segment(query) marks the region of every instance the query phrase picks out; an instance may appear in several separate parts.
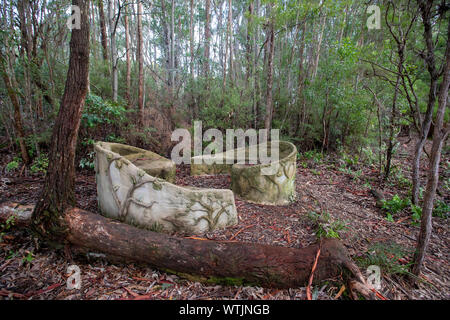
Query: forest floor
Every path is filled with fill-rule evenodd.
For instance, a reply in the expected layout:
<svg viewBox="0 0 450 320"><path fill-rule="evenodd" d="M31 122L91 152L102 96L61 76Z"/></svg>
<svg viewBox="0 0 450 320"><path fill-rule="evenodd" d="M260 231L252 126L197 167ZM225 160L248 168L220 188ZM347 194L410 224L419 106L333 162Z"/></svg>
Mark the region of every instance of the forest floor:
<svg viewBox="0 0 450 320"><path fill-rule="evenodd" d="M418 226L413 224L410 210L406 209L393 216L393 222L386 219L386 212L379 208L370 190L377 189L388 199L397 194L401 197L407 197L408 183L415 140L408 142L406 138L401 138L394 160L393 178L380 184L375 166L343 162L332 155L324 159L316 157L299 159L297 165L296 187L297 199L288 206L270 206L253 204L236 198L239 221L238 225L196 237L218 240L231 240L291 247L303 247L317 241L317 231L340 237L362 270L373 264L380 266L382 273L382 295L389 299L450 299L449 238L449 218L433 217L433 230L423 273L417 285L411 286L406 277L419 230ZM284 290L199 283L161 272L139 264L112 264L97 258L75 257L68 259L67 251L44 247L36 248L36 242L26 230L13 230L6 232L0 245L0 299L10 298L19 299L306 299L306 287ZM0 183L0 201L11 201L27 204L34 204L41 190L43 175L31 175L26 172L6 173L5 168L9 155L2 155ZM97 213L95 176L93 171L83 170L77 174L76 194L79 207ZM230 188L230 176L190 177L188 167L180 166L177 170L177 184L201 187ZM334 278L313 287L313 298L318 299L349 299L348 291L340 278ZM68 265L77 264L81 270L82 288L68 291L66 284ZM449 153L442 155L441 181L449 180ZM449 195L441 192L440 199L449 204Z"/></svg>

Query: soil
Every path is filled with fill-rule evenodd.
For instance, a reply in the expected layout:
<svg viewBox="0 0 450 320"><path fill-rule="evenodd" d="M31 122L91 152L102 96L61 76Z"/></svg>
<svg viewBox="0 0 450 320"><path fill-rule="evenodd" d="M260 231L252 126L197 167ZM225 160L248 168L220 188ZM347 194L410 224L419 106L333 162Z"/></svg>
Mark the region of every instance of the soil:
<svg viewBox="0 0 450 320"><path fill-rule="evenodd" d="M325 230L336 231L362 270L370 263L387 261L390 263L380 265L382 273L382 288L378 291L388 299L450 299L449 238L449 220L444 217L433 217L433 230L422 276L415 286L409 283L405 274L412 257L420 227L413 223L410 210L406 209L393 216L394 222L387 221L385 212L377 205L371 190L378 190L387 200L396 194L407 198L409 180L415 140L410 141L406 138L400 138L400 143L394 159L394 172L388 181L380 183L376 164L344 164L334 155L329 155L325 160L317 161L300 158L297 164L296 186L297 198L287 206L256 205L236 198L239 221L238 225L202 235L194 235L190 237L207 239L241 241L291 247L303 247L317 241L318 223L312 216L320 217ZM207 284L195 282L155 270L148 266L133 264L112 264L94 255L88 257L72 256L68 247L57 249L40 245L27 230L13 230L6 230L0 245L0 299L306 299L306 288L296 288L287 290ZM41 189L43 174L33 174L20 167L14 172L7 172L5 166L12 158L8 153L1 156L0 201L12 201L24 204L35 203ZM77 173L76 194L79 208L98 213L94 170L82 170ZM230 188L230 177L226 175L190 177L188 166L177 166L176 183L180 185L211 188ZM314 299L349 299L348 291L342 279L336 277L312 289ZM439 186L439 199L449 204L450 200L448 189L444 184L450 177L448 151L441 159L441 182ZM82 289L68 289L66 283L68 277L67 268L71 265L78 265L81 271ZM377 248L396 248L381 256ZM421 173L425 172L428 161L424 159ZM422 184L427 179L423 173Z"/></svg>

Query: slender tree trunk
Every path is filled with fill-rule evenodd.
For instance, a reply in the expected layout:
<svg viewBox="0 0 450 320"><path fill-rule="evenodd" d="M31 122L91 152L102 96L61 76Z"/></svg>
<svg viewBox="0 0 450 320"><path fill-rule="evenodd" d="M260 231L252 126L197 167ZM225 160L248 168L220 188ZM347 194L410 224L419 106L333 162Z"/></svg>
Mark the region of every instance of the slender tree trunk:
<svg viewBox="0 0 450 320"><path fill-rule="evenodd" d="M340 45L342 40L346 25L347 21L348 11L349 11L348 4L345 9L345 13L343 22L342 27L340 31L338 39L339 45Z"/></svg>
<svg viewBox="0 0 450 320"><path fill-rule="evenodd" d="M267 46L268 50L267 75L267 80L266 103L265 129L271 129L272 122L273 106L272 90L273 84L273 69L274 47L275 46L274 39L274 23L271 17L271 21L269 25Z"/></svg>
<svg viewBox="0 0 450 320"><path fill-rule="evenodd" d="M170 39L170 53L171 51L170 60L170 69L171 85L172 83L171 90L171 112L172 114L174 96L175 78L175 29L174 31L175 25L174 11L175 9L175 2L176 1L172 0L171 5L171 18Z"/></svg>
<svg viewBox="0 0 450 320"><path fill-rule="evenodd" d="M317 43L315 59L313 64L313 68L312 79L314 79L315 78L317 74L320 56L321 45L322 43L324 30L326 23L326 18L327 18L326 14L323 14L320 24L321 26L321 30L318 37L318 41Z"/></svg>
<svg viewBox="0 0 450 320"><path fill-rule="evenodd" d="M248 9L248 14L249 14L247 22L246 48L246 67L245 84L247 89L250 85L249 80L252 76L253 71L252 68L252 57L253 45L252 40L253 36L251 34L251 29L253 26L254 2L250 1Z"/></svg>
<svg viewBox="0 0 450 320"><path fill-rule="evenodd" d="M124 23L125 29L125 34L126 56L126 92L125 92L127 103L127 107L131 109L131 96L130 92L131 82L131 68L130 47L130 34L129 29L128 16L127 7L125 7Z"/></svg>
<svg viewBox="0 0 450 320"><path fill-rule="evenodd" d="M302 33L299 51L299 66L298 81L297 98L297 102L298 100L297 106L299 110L296 121L295 129L294 130L294 134L299 134L299 130L302 124L303 125L302 121L304 117L305 109L303 90L306 78L304 64L304 51L305 47L306 27L306 19L304 19L302 23Z"/></svg>
<svg viewBox="0 0 450 320"><path fill-rule="evenodd" d="M229 46L228 44L229 52L229 67L228 74L230 78L230 85L232 86L234 82L233 77L233 40L232 29L233 31L232 22L233 22L232 17L233 8L232 4L232 0L228 0L228 24L229 32L228 30L229 37L228 35Z"/></svg>
<svg viewBox="0 0 450 320"><path fill-rule="evenodd" d="M393 151L395 144L395 130L397 114L397 102L399 87L400 77L398 74L395 87L390 118L388 143L386 153L386 162L384 174L384 180L387 180L389 176L391 168L391 163Z"/></svg>
<svg viewBox="0 0 450 320"><path fill-rule="evenodd" d="M108 62L108 55L107 36L106 27L104 10L103 1L104 0L97 0L99 15L99 19L101 35L101 42L103 59Z"/></svg>
<svg viewBox="0 0 450 320"><path fill-rule="evenodd" d="M117 66L118 62L117 54L116 39L116 30L115 26L116 24L116 20L120 18L115 16L115 6L116 0L108 0L109 21L110 31L110 37L111 59L111 65L112 71L111 75L112 91L113 101L117 101L118 97L118 70Z"/></svg>
<svg viewBox="0 0 450 320"><path fill-rule="evenodd" d="M22 158L25 164L30 164L30 159L27 150L25 142L25 135L22 122L22 117L20 111L20 104L14 88L16 86L11 83L11 78L9 77L9 73L5 59L5 58L0 50L0 72L2 76L6 89L8 95L10 99L14 109L14 127L16 132L17 138L21 152Z"/></svg>
<svg viewBox="0 0 450 320"><path fill-rule="evenodd" d="M144 65L143 54L143 46L142 23L142 3L140 0L138 4L137 17L138 21L137 22L137 36L138 40L137 47L138 62L139 66L138 77L138 99L139 119L139 123L141 127L144 125L144 82L143 69Z"/></svg>
<svg viewBox="0 0 450 320"><path fill-rule="evenodd" d="M63 241L66 230L64 226L63 217L66 207L75 205L74 187L75 183L75 153L81 116L88 85L89 55L89 9L88 0L73 0L72 5L80 6L81 14L81 29L72 29L72 34L70 42L70 56L65 88L60 105L60 109L53 130L52 143L49 155L49 165L42 191L33 214L33 222L34 230L43 237L52 240Z"/></svg>
<svg viewBox="0 0 450 320"><path fill-rule="evenodd" d="M172 79L171 74L171 54L170 33L167 18L166 5L165 0L161 0L162 20L162 25L164 37L164 43L163 45L165 58L166 62L167 76L167 83L170 91L173 84L171 82Z"/></svg>
<svg viewBox="0 0 450 320"><path fill-rule="evenodd" d="M435 124L434 126L430 165L428 173L428 178L422 210L420 233L418 239L416 247L416 251L414 255L412 273L417 276L420 274L424 261L425 255L431 235L432 229L432 216L433 204L435 199L436 191L439 180L439 166L443 144L449 133L450 129L448 125L444 126L444 118L446 110L448 106L448 93L450 82L450 41L447 40L447 45L445 59L445 64L443 70L443 77L439 92L438 107ZM447 39L450 39L450 24L448 24Z"/></svg>
<svg viewBox="0 0 450 320"><path fill-rule="evenodd" d="M416 140L415 151L412 168L412 195L411 200L413 204L417 204L419 199L420 181L420 166L422 151L426 142L431 125L433 111L436 100L436 94L438 83L439 73L436 67L435 61L432 24L431 23L431 10L433 6L433 2L421 1L420 0L419 5L421 11L422 19L424 26L424 36L426 47L425 63L426 63L428 71L430 75L430 87L426 112L422 122L420 125L420 130L418 139Z"/></svg>
<svg viewBox="0 0 450 320"><path fill-rule="evenodd" d="M228 18L226 35L225 46L225 53L223 63L223 75L222 73L223 78L223 82L222 85L224 91L226 86L227 72L227 65L229 46L230 29L230 21Z"/></svg>
<svg viewBox="0 0 450 320"><path fill-rule="evenodd" d="M197 119L198 115L197 105L195 101L194 77L194 26L195 28L194 21L194 0L190 0L190 19L189 38L190 60L189 64L190 68L190 103L192 111L192 120Z"/></svg>
<svg viewBox="0 0 450 320"><path fill-rule="evenodd" d="M203 76L206 80L208 77L209 71L210 49L210 40L211 36L210 25L210 0L205 0L205 27L204 31L205 41L204 60L203 65ZM206 81L207 85L208 81Z"/></svg>
<svg viewBox="0 0 450 320"><path fill-rule="evenodd" d="M259 86L260 80L260 73L258 67L258 61L257 44L259 37L259 26L257 25L254 33L253 42L253 68L254 78L253 99L254 121L254 129L258 128L259 123L260 111L260 84ZM259 0L256 0L255 11L255 17L258 18L259 16L259 9L260 5Z"/></svg>

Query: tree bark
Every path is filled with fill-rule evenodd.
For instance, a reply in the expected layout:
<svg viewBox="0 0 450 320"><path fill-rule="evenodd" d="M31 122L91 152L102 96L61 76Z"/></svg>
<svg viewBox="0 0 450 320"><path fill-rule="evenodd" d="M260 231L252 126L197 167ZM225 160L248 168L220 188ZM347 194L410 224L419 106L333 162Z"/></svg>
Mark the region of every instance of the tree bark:
<svg viewBox="0 0 450 320"><path fill-rule="evenodd" d="M206 0L205 3L205 31L204 29L205 43L204 57L203 68L203 76L206 80L208 78L209 70L210 48L210 40L211 36L210 25L210 0Z"/></svg>
<svg viewBox="0 0 450 320"><path fill-rule="evenodd" d="M351 259L345 246L338 239L325 239L320 242L304 248L292 248L232 241L218 241L187 239L141 229L95 214L76 208L68 208L64 213L63 218L67 231L66 239L78 253L101 252L114 261L133 261L145 263L160 270L197 280L219 282L224 281L268 287L289 288L305 286L308 282L318 249L321 251L314 274L314 283L330 278L341 276L345 269L365 287L369 287L358 268ZM4 222L9 216L14 216L18 226L27 226L29 222L29 212L33 210L31 206L23 206L13 203L3 203L0 207L0 222Z"/></svg>
<svg viewBox="0 0 450 320"><path fill-rule="evenodd" d="M128 12L126 6L125 9L124 20L125 34L126 56L126 90L125 94L127 102L127 106L130 110L131 106L131 96L130 92L131 82L131 67L130 46L130 36L128 18Z"/></svg>
<svg viewBox="0 0 450 320"><path fill-rule="evenodd" d="M446 109L448 105L448 93L450 82L450 41L447 40L446 54L445 57L446 61L443 71L443 77L439 92L438 107L433 135L433 141L431 153L430 167L428 173L428 178L422 210L421 225L420 232L413 261L412 273L417 276L420 274L423 264L427 247L431 236L432 228L432 216L433 204L435 199L436 191L439 180L439 165L441 156L442 146L449 133L450 129L448 125L444 126L444 117ZM448 25L447 38L448 40L450 36L450 22Z"/></svg>
<svg viewBox="0 0 450 320"><path fill-rule="evenodd" d="M229 46L228 44L229 52L229 67L228 74L230 78L230 85L232 86L234 82L233 73L233 40L232 29L233 31L232 22L233 22L232 17L233 6L232 5L232 0L228 0L228 36Z"/></svg>
<svg viewBox="0 0 450 320"><path fill-rule="evenodd" d="M99 15L99 21L100 25L101 37L102 53L104 61L108 61L108 55L107 38L106 27L104 11L103 0L98 0L97 3L98 3Z"/></svg>
<svg viewBox="0 0 450 320"><path fill-rule="evenodd" d="M274 39L274 23L271 17L269 25L267 45L268 47L268 55L267 78L266 104L265 128L266 129L271 129L272 122L273 106L272 90L273 84L273 68L274 46L275 46Z"/></svg>
<svg viewBox="0 0 450 320"><path fill-rule="evenodd" d="M138 99L139 117L139 121L141 128L144 124L144 84L143 67L144 63L143 56L143 46L142 23L142 2L139 1L138 6L137 14L138 18L137 25L137 32L138 42L137 46L139 71L138 72Z"/></svg>
<svg viewBox="0 0 450 320"><path fill-rule="evenodd" d="M70 56L65 88L60 105L60 109L53 130L51 148L49 154L49 165L42 192L40 196L33 214L33 228L40 236L52 240L64 240L66 231L61 217L67 206L73 206L75 202L74 190L75 180L75 152L81 116L88 85L89 53L89 9L88 0L73 0L72 4L80 7L81 15L81 28L72 30L70 45Z"/></svg>
<svg viewBox="0 0 450 320"><path fill-rule="evenodd" d="M411 200L413 204L417 204L419 199L420 183L420 163L423 149L431 126L433 111L436 100L436 93L438 85L439 72L436 67L435 61L432 24L431 23L431 10L434 2L424 1L419 1L419 5L424 26L424 36L426 47L425 63L426 63L428 71L430 75L430 86L426 112L422 122L420 125L420 130L418 139L416 140L415 151L412 168L412 193Z"/></svg>
<svg viewBox="0 0 450 320"><path fill-rule="evenodd" d="M250 1L248 8L247 30L246 41L246 70L245 81L246 87L247 89L250 85L249 80L252 76L253 71L252 68L252 61L253 43L252 39L255 35L251 35L251 30L253 22L254 6L254 2Z"/></svg>
<svg viewBox="0 0 450 320"><path fill-rule="evenodd" d="M110 33L110 37L111 59L111 65L112 71L111 75L112 95L113 101L117 101L118 97L118 70L117 66L118 62L117 54L116 39L116 22L119 18L119 14L115 18L115 6L116 0L108 0L109 21Z"/></svg>
<svg viewBox="0 0 450 320"><path fill-rule="evenodd" d="M14 89L10 79L8 70L7 70L5 58L0 50L0 72L4 81L7 93L10 99L14 109L14 126L17 136L22 158L25 164L30 164L30 159L27 150L25 142L25 135L22 122L22 117L20 111L20 105L19 100Z"/></svg>
<svg viewBox="0 0 450 320"><path fill-rule="evenodd" d="M312 79L316 79L315 78L317 74L320 56L321 45L322 43L324 30L326 23L326 18L328 17L324 13L320 23L321 25L321 30L318 37L318 41L317 43L315 59L313 64L313 68Z"/></svg>

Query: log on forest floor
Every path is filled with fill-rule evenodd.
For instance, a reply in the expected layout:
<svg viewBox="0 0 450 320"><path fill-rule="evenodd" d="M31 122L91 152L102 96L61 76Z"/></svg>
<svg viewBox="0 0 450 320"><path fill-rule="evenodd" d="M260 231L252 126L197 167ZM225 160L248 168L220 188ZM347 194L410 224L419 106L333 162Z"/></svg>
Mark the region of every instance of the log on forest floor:
<svg viewBox="0 0 450 320"><path fill-rule="evenodd" d="M367 298L373 298L370 288L358 268L351 259L344 245L338 239L324 239L319 243L303 248L292 248L251 243L187 239L140 229L78 208L71 208L65 212L64 218L68 227L67 240L73 245L86 252L93 251L104 253L122 260L146 263L160 270L199 280L208 280L212 282L253 285L268 287L285 288L306 286L310 277L317 252L320 247L320 254L314 274L314 282L342 275L345 270L350 271L344 274L352 275L361 285L355 287ZM0 204L0 223L12 215L21 217L21 225L25 221L23 217L32 209L31 205L25 207L12 203Z"/></svg>

